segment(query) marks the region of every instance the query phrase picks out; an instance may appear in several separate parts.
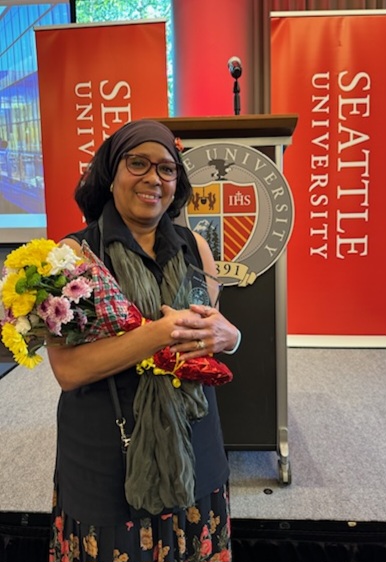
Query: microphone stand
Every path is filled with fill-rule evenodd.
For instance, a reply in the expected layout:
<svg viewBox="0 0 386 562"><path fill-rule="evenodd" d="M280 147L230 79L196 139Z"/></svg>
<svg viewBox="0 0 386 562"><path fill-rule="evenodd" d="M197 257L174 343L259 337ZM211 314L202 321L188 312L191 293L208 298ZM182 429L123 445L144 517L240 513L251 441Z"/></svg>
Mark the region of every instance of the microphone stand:
<svg viewBox="0 0 386 562"><path fill-rule="evenodd" d="M240 112L240 95L239 97L240 89L239 84L237 78L235 78L234 83L233 91L234 97L234 114L239 116Z"/></svg>

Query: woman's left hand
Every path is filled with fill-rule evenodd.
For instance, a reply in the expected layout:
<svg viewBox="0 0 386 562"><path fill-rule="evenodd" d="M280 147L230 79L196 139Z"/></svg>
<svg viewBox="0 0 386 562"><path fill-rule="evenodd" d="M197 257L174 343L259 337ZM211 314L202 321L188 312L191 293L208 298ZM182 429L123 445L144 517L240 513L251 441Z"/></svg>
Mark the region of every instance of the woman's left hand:
<svg viewBox="0 0 386 562"><path fill-rule="evenodd" d="M189 309L199 314L199 316L179 319L175 322L179 327L172 332L171 337L177 342L171 346L171 351L181 353L180 360L195 358L231 349L235 346L238 336L237 328L231 323L215 308L203 305L191 305Z"/></svg>

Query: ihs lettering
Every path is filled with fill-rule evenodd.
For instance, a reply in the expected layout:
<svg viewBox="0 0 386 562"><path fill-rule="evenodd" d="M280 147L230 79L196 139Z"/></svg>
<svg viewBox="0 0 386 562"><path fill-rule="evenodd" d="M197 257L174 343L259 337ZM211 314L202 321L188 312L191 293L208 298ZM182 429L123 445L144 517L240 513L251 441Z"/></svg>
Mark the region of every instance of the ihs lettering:
<svg viewBox="0 0 386 562"><path fill-rule="evenodd" d="M247 206L251 204L251 199L250 195L241 193L240 191L239 191L234 194L229 196L229 204L232 206Z"/></svg>

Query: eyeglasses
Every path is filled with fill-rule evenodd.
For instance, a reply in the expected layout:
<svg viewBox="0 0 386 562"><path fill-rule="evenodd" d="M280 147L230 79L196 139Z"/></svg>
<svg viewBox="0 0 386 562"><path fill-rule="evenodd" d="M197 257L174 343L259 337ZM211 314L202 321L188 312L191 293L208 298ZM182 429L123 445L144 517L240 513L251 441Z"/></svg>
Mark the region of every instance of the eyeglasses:
<svg viewBox="0 0 386 562"><path fill-rule="evenodd" d="M180 164L173 161L165 161L157 163L153 162L145 156L130 154L126 154L122 156L125 158L127 170L132 174L136 176L144 176L149 172L152 166L154 166L159 177L165 181L172 181L178 178Z"/></svg>

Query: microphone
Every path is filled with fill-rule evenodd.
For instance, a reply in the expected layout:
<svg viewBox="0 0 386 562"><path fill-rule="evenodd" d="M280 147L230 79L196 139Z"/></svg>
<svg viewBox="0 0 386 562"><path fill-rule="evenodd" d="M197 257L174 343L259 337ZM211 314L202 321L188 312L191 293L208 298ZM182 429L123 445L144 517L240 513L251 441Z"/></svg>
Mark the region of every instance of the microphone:
<svg viewBox="0 0 386 562"><path fill-rule="evenodd" d="M233 78L237 80L241 76L242 72L242 67L240 58L233 56L235 57L231 57L228 61L228 66L230 73Z"/></svg>

